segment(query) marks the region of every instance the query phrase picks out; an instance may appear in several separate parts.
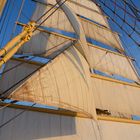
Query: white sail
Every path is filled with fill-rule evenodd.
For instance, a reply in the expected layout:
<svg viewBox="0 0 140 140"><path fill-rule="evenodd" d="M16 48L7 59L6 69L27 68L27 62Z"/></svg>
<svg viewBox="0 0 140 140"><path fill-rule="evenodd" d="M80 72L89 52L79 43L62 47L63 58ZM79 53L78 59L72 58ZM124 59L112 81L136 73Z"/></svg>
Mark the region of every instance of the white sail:
<svg viewBox="0 0 140 140"><path fill-rule="evenodd" d="M25 111L21 109L17 109L7 108L0 112L0 126L6 122L10 119L13 118L10 122L10 123L5 124L1 129L0 139L3 140L32 140L30 139L39 140L74 140L123 140L130 140L134 139L135 140L139 140L139 135L140 129L139 124L120 123L118 122L101 121L97 121L97 122L91 119L70 117L61 115L57 115L45 113L29 111L26 110L26 111L17 117L14 117L23 111Z"/></svg>
<svg viewBox="0 0 140 140"><path fill-rule="evenodd" d="M92 20L98 23L107 27L108 27L108 24L105 16L103 16L103 15L99 9L98 6L94 5L96 4L90 1L84 0L75 0L77 1L72 0L68 0L66 3L75 13L81 16L83 16ZM54 0L47 0L47 3L53 5L57 4L56 3L56 1Z"/></svg>
<svg viewBox="0 0 140 140"><path fill-rule="evenodd" d="M34 65L22 62L22 61L11 60L5 65L3 73L0 79L0 96L5 96L3 95L8 94L10 93L18 87L22 82L21 83L19 82L23 79L39 67L39 66Z"/></svg>
<svg viewBox="0 0 140 140"><path fill-rule="evenodd" d="M90 54L92 57L92 68L96 70L98 70L102 72L107 73L110 75L116 74L117 75L122 76L126 78L131 79L135 81L139 81L139 80L134 70L130 64L131 59L126 57L127 56L119 55L116 53L111 52L111 51L100 49L96 47L92 46L89 45L90 50Z"/></svg>
<svg viewBox="0 0 140 140"><path fill-rule="evenodd" d="M59 9L51 15L51 17L46 20L42 25L42 26L47 27L55 28L66 31L73 32L74 32L74 31L69 21L64 12L61 12L63 11ZM36 9L32 17L32 20L36 21L36 20L42 16L42 14L49 10L49 9L53 7L49 5L48 6L38 3L36 7ZM52 10L45 15L39 22L40 23L50 15L55 9L54 7L53 10Z"/></svg>
<svg viewBox="0 0 140 140"><path fill-rule="evenodd" d="M132 85L128 83L127 84L119 82L108 80L101 78L95 77L93 75L92 80L93 92L95 99L95 104L96 108L105 109L112 111L117 112L123 113L130 114L140 115L140 111L139 107L140 103L139 101L140 95L140 86L136 85Z"/></svg>
<svg viewBox="0 0 140 140"><path fill-rule="evenodd" d="M91 84L90 77L89 67L83 56L73 47L71 47L61 55L56 57L53 61L49 63L45 66L39 70L27 80L11 94L10 93L9 98L15 99L18 100L34 102L46 105L50 105L75 111L84 113L90 116L95 116L94 97L93 97ZM6 76L2 78L1 82L6 83L8 80ZM16 77L20 78L20 72L19 75L15 73ZM11 80L15 78L11 76ZM14 72L18 72L17 69ZM14 84L11 82L10 80L11 84ZM0 86L2 85L1 83Z"/></svg>
<svg viewBox="0 0 140 140"><path fill-rule="evenodd" d="M90 37L95 40L103 43L108 45L122 50L122 48L120 45L120 43L118 35L112 32L111 30L104 27L98 25L94 23L79 17L80 22L82 23L85 34L88 37ZM62 10L58 9L51 17L52 18L48 18L46 22L43 23L42 26L47 27L55 28L61 30L72 32L74 33L73 27L72 26L69 20L65 14ZM37 7L33 15L32 20L35 20L39 18L45 11L50 9L53 6L48 5L48 6L38 3L37 6ZM34 42L40 42L41 39L41 42L45 42L47 45L47 41L48 37L45 38L45 36L39 35L43 33L35 33L33 37L34 39L32 40L38 40L36 41L31 41ZM36 43L31 45L33 45L33 47L30 45L32 49L33 52L36 52L40 50L35 47L34 49L34 44L36 47ZM52 11L48 13L40 22L44 20ZM46 45L44 45L43 43L42 52ZM38 48L40 48L40 45L38 45ZM52 3L54 2L52 1L51 1ZM68 5L67 2L66 5ZM54 3L56 3L55 1ZM72 8L71 10L73 10Z"/></svg>
<svg viewBox="0 0 140 140"><path fill-rule="evenodd" d="M118 34L109 29L96 24L90 21L83 19L81 19L81 22L84 30L87 37L91 37L90 38L105 44L115 48L117 48L123 51L123 49L120 42L118 35Z"/></svg>

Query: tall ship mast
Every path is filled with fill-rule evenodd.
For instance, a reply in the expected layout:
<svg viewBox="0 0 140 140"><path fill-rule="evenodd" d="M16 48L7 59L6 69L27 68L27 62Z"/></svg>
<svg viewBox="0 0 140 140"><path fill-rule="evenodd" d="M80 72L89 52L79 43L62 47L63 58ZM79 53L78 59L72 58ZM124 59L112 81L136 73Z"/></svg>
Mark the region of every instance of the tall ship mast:
<svg viewBox="0 0 140 140"><path fill-rule="evenodd" d="M133 63L134 58L128 55L123 47L118 33L112 30L108 22L108 17L103 12L95 0L31 0L36 6L29 23L16 22L17 26L21 27L22 31L2 47L0 51L0 65L1 69L0 86L0 140L133 140L140 140L140 121L132 119L134 115L140 116L140 77ZM0 6L0 15L3 7L4 2Z"/></svg>

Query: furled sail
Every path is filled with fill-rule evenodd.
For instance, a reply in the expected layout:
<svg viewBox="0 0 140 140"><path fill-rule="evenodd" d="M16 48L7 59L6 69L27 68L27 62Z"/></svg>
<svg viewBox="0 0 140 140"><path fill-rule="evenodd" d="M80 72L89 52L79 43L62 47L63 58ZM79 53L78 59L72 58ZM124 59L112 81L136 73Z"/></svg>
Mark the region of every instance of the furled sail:
<svg viewBox="0 0 140 140"><path fill-rule="evenodd" d="M140 86L136 85L126 84L113 81L106 80L102 78L98 78L93 76L92 79L93 92L95 99L95 104L96 108L106 109L111 111L123 113L130 114L140 115L140 111L139 107L140 103L139 101L140 97Z"/></svg>
<svg viewBox="0 0 140 140"><path fill-rule="evenodd" d="M115 74L121 76L125 77L126 78L131 79L135 81L139 81L139 80L134 70L130 64L131 60L132 59L128 58L124 55L120 55L116 53L111 52L111 51L100 49L96 47L92 46L89 45L90 49L90 53L92 57L92 68L100 71L103 72L107 73L111 75Z"/></svg>
<svg viewBox="0 0 140 140"><path fill-rule="evenodd" d="M106 28L102 26L90 21L83 18L79 17L80 21L81 22L86 36L91 38L97 41L101 42L105 44L121 50L123 50L123 48L121 46L119 38L117 33L115 33L108 28ZM61 30L67 31L69 32L73 32L73 29L68 19L62 10L59 9L56 13L52 15L52 18L48 19L43 25L43 26L55 28ZM35 12L32 19L34 20L41 16L41 12L45 11L44 9L49 9L53 6L48 5L38 4ZM53 2L56 0L52 1L50 1L48 2L54 5L57 2ZM40 13L40 15L37 13L41 10L38 9L43 9ZM67 6L69 6L69 3L66 3ZM95 19L96 19L96 17L92 17ZM71 9L74 11L72 7Z"/></svg>
<svg viewBox="0 0 140 140"><path fill-rule="evenodd" d="M105 44L121 50L124 49L121 46L121 44L118 36L117 33L116 33L112 31L108 28L106 28L95 23L80 17L79 18L83 26L86 36L96 40ZM66 4L71 7L72 10L76 13L75 9L78 9L78 5L79 4L84 4L86 7L88 2L88 7L89 5L93 8L91 9L95 9L96 12L96 10L99 12L101 12L97 10L99 8L96 6L96 7L92 5L95 5L93 2L89 1L82 0L84 1L80 3L79 1L76 2L72 1L68 1ZM102 18L100 17L98 21L95 19L98 19L97 16L94 16L94 12L92 11L91 13L92 18L88 18L91 19L97 22L98 23L103 24L99 22L100 20L101 22L103 17L104 21L105 21L106 18L102 16ZM55 0L51 1L53 0L47 2L50 3L54 5L55 4ZM86 12L82 12L85 13L86 13L86 17L91 14L88 14L87 15L87 10L86 8ZM70 2L72 5L72 3L75 5L71 6L70 4ZM80 10L78 10L79 15L80 14L79 11ZM77 2L77 6L76 4ZM80 9L82 8L79 8ZM107 27L107 24L106 25Z"/></svg>
<svg viewBox="0 0 140 140"><path fill-rule="evenodd" d="M89 67L83 56L73 47L71 47L66 51L58 56L53 60L45 66L39 70L27 80L19 87L8 96L9 98L17 100L34 102L46 105L50 105L70 110L78 112L85 113L88 117L94 116L95 111L94 102L90 80L90 76ZM7 78L8 75L4 75L6 76L3 76L1 82L7 83L5 81L9 82L10 83L8 79ZM18 71L17 72L17 68L14 72L18 73L22 70ZM2 84L0 84L0 89L2 88ZM11 76L11 80L15 78ZM19 78L19 76L16 77ZM12 81L11 84L13 84Z"/></svg>

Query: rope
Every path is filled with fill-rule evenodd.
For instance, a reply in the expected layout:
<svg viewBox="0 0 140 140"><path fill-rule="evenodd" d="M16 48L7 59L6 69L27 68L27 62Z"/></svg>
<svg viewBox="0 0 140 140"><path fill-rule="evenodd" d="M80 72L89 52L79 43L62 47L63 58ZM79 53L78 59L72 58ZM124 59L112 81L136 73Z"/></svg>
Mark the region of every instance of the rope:
<svg viewBox="0 0 140 140"><path fill-rule="evenodd" d="M110 19L122 30L123 30L126 35L139 47L140 47L140 43L139 42L138 43L136 39L132 37L132 35L127 32L119 23L114 20L115 19L111 17L110 14L107 13L101 5L99 5L104 13L110 18L108 19ZM100 1L101 0L99 0L99 1Z"/></svg>
<svg viewBox="0 0 140 140"><path fill-rule="evenodd" d="M25 109L19 113L17 114L13 117L8 120L2 124L1 123L0 128L4 127L5 126L10 123L10 122L14 120L24 113L25 112L29 110L29 108L27 108ZM35 103L34 103L29 107L32 107L37 104Z"/></svg>
<svg viewBox="0 0 140 140"><path fill-rule="evenodd" d="M73 41L72 45L59 52L59 53L47 62L40 66L29 74L19 81L7 89L7 90L0 94L0 98L3 99L5 99L5 94L9 92L7 91L9 91L14 87L26 79L39 70L43 67L54 59L66 50L70 47L75 44L75 41ZM23 61L23 63L24 63L24 62Z"/></svg>
<svg viewBox="0 0 140 140"><path fill-rule="evenodd" d="M36 27L33 31L33 32L37 30L38 28L39 27L49 18L62 6L67 0L66 0L58 6L50 15L47 16L49 17L47 17L37 26ZM47 14L49 10L45 13ZM54 5L53 8L55 7ZM52 9L51 7L50 9ZM44 14L43 13L43 15L44 15Z"/></svg>
<svg viewBox="0 0 140 140"><path fill-rule="evenodd" d="M35 28L33 32L37 30L39 26L43 24L47 19L51 17L51 15L53 15L64 3L68 0L65 0L62 4L55 9L49 16L44 19L46 20L44 20ZM21 62L21 63L15 66L14 67L7 70L2 73L0 73L0 75L1 75L19 66L23 64L24 63L26 62ZM45 16L52 8L49 9L49 10L44 13L41 17ZM36 57L32 57L31 59L28 59L29 62L31 60ZM42 18L38 18L36 22L40 20ZM53 7L54 9L55 5L57 5L57 2ZM48 51L52 49L54 48L52 48L48 50L46 51ZM23 6L23 3L22 4ZM21 10L21 12L22 12L22 11Z"/></svg>

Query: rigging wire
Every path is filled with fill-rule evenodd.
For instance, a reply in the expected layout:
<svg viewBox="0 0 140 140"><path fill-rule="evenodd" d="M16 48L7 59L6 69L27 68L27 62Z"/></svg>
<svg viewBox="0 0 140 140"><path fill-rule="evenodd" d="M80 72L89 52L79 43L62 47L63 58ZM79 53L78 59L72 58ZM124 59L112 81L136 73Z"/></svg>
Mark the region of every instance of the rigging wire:
<svg viewBox="0 0 140 140"><path fill-rule="evenodd" d="M125 9L118 4L116 3L118 2L115 2L112 0L109 1L115 6L116 4L117 8L118 8L126 12L131 18L136 19L135 16ZM126 2L125 5L126 7ZM139 20L138 18L137 20Z"/></svg>
<svg viewBox="0 0 140 140"><path fill-rule="evenodd" d="M53 12L49 15L37 26L36 27L33 31L33 32L37 30L38 28L39 26L40 28L40 24L41 25L49 18L62 6L67 0L66 0L60 4ZM48 10L46 14L47 14L49 10ZM54 4L53 9L55 6ZM44 13L43 15L45 16ZM50 7L50 9L51 9L51 8Z"/></svg>
<svg viewBox="0 0 140 140"><path fill-rule="evenodd" d="M131 34L129 34L125 31L121 25L118 24L120 23L117 23L109 14L108 15L106 11L105 13L105 10L100 6L105 14L116 24L119 26L117 27L120 27L124 32L125 33L129 36L128 37L132 39L136 44L137 45L139 46L139 42L138 44L131 36ZM136 60L135 62L136 64L139 69L139 66ZM107 6L107 5L103 3L106 8ZM127 46L126 49L128 49ZM123 54L126 55L126 54L127 53ZM136 21L135 24L136 26ZM101 0L99 0L99 1L100 1ZM115 12L114 11L114 13L115 13ZM124 17L125 19L125 16ZM125 23L125 20L124 21Z"/></svg>
<svg viewBox="0 0 140 140"><path fill-rule="evenodd" d="M58 6L53 12L49 15L36 27L33 32L37 30L39 26L43 24L47 19L51 17L51 15L53 15L64 3L68 0L66 0ZM12 69L11 67L10 69L5 71L6 72L0 73L0 75L1 75L13 69L14 68L17 68L16 67L15 65ZM45 12L41 17L45 16L50 10L49 10ZM26 63L24 62L22 62L18 65L17 66L19 66L23 63ZM29 62L31 60L35 57L30 58L32 59L28 59ZM57 3L52 7L54 8ZM37 21L41 20L40 19L39 17ZM52 9L51 7L50 9ZM49 51L48 49L47 51ZM50 48L50 50L51 50L51 49Z"/></svg>
<svg viewBox="0 0 140 140"><path fill-rule="evenodd" d="M130 7L139 13L140 13L140 11L137 7L136 9L136 6L132 4L134 4L132 0L131 2L133 3L131 4L126 0L121 0L128 5L130 6L128 7Z"/></svg>
<svg viewBox="0 0 140 140"><path fill-rule="evenodd" d="M57 6L58 3L57 3L54 5L42 15L36 20L36 23L39 21L49 12L56 6Z"/></svg>
<svg viewBox="0 0 140 140"><path fill-rule="evenodd" d="M55 57L51 59L47 62L42 65L31 73L22 79L18 82L13 85L5 91L4 92L0 94L0 98L11 89L18 84L24 80L35 72L37 71L51 61L57 56L65 50L65 48L62 52L58 53ZM33 32L37 30L40 25L44 23L47 19L59 9L67 0L66 0L58 6L50 15L47 15L49 16L45 18L33 31ZM22 63L24 63L23 61ZM66 47L66 49L67 49L67 48Z"/></svg>
<svg viewBox="0 0 140 140"><path fill-rule="evenodd" d="M100 0L99 0L101 3L113 13L121 20L129 26L133 31L137 33L137 35L139 35L140 37L140 32L137 31L132 25L127 22L127 20L125 20L118 14L116 13L118 12L116 12L109 7L106 3ZM130 33L131 34L134 32Z"/></svg>
<svg viewBox="0 0 140 140"><path fill-rule="evenodd" d="M34 59L35 57L36 59L36 56L32 56L32 57L26 60L26 62L21 62L15 66L12 67L6 70L1 73L0 72L0 76L18 67L26 63L27 61L27 63ZM56 48L60 45L67 42L68 41L65 41L61 43L45 51L48 52ZM41 54L39 54L39 56L43 54L45 54L43 53ZM26 57L26 56L25 55L25 57Z"/></svg>
<svg viewBox="0 0 140 140"><path fill-rule="evenodd" d="M53 60L62 53L70 47L75 44L75 40L74 42L73 40L71 46L66 47L64 50L62 50L59 52L51 59L47 62L40 66L29 74L19 81L10 87L6 90L0 94L0 99L5 99L5 97L4 97L6 93L12 89L14 87L26 79L33 74L39 70L47 64ZM23 63L24 63L24 62L23 61Z"/></svg>
<svg viewBox="0 0 140 140"><path fill-rule="evenodd" d="M29 110L29 108L27 108L23 110L19 113L7 121L0 125L0 128L4 127L6 125L21 115L25 112ZM31 75L35 72L37 71L45 65L55 58L59 55L70 47L70 46L66 48L64 50L58 54L52 59L48 62L42 66L41 66L33 72L20 81L21 82L22 81ZM34 103L29 107L32 107L37 104L35 103ZM16 101L17 100L13 101L15 104ZM73 41L73 46L75 44ZM15 86L14 84L13 88ZM20 82L16 83L17 84ZM7 107L6 105L5 108ZM11 88L12 88L12 87L11 86ZM1 93L1 95L2 95L2 94Z"/></svg>
<svg viewBox="0 0 140 140"><path fill-rule="evenodd" d="M23 110L22 111L11 118L2 124L1 123L0 128L4 127L5 126L11 122L12 121L16 119L17 118L30 109L31 108L27 108ZM29 107L32 107L36 105L36 103L34 103Z"/></svg>
<svg viewBox="0 0 140 140"><path fill-rule="evenodd" d="M101 5L98 6L102 9L102 10L109 18L110 19L122 30L123 30L126 35L139 47L140 47L140 43L138 42L136 42L138 41L134 39L131 34L130 34L117 22L109 15L111 14L109 14L105 11Z"/></svg>
<svg viewBox="0 0 140 140"><path fill-rule="evenodd" d="M128 44L127 46L126 43L123 39L121 40L123 44L127 50L130 55L133 56L132 51L128 48ZM136 60L134 58L134 62L135 62L137 67L140 69L140 66Z"/></svg>

